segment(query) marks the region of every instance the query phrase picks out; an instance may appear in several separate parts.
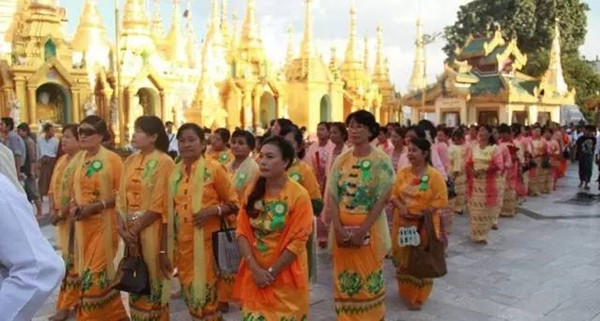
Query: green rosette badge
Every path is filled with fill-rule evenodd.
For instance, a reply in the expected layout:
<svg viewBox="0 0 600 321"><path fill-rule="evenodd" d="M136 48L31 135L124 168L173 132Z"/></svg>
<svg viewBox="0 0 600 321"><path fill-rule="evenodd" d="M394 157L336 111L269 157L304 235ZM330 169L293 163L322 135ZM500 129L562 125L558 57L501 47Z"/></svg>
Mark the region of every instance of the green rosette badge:
<svg viewBox="0 0 600 321"><path fill-rule="evenodd" d="M427 175L422 175L421 177L421 181L419 185L419 191L425 191L428 189L429 185L429 176Z"/></svg>
<svg viewBox="0 0 600 321"><path fill-rule="evenodd" d="M299 172L293 172L290 176L291 179L294 180L294 181L299 183L301 181L302 177Z"/></svg>
<svg viewBox="0 0 600 321"><path fill-rule="evenodd" d="M219 160L220 163L226 163L228 159L228 154L226 153L224 153L220 155Z"/></svg>
<svg viewBox="0 0 600 321"><path fill-rule="evenodd" d="M286 203L278 201L270 205L271 212L273 216L270 226L271 231L272 230L283 230L285 227L285 215L287 214L288 208Z"/></svg>
<svg viewBox="0 0 600 321"><path fill-rule="evenodd" d="M88 177L90 177L94 174L102 170L103 166L102 162L100 160L96 160L92 162L88 167L85 175Z"/></svg>
<svg viewBox="0 0 600 321"><path fill-rule="evenodd" d="M362 173L362 177L363 181L366 181L371 179L371 174L370 170L372 166L372 162L369 160L366 159L359 162L359 166Z"/></svg>
<svg viewBox="0 0 600 321"><path fill-rule="evenodd" d="M158 161L154 160L151 160L147 163L144 171L143 176L144 179L148 179L154 172L158 165Z"/></svg>

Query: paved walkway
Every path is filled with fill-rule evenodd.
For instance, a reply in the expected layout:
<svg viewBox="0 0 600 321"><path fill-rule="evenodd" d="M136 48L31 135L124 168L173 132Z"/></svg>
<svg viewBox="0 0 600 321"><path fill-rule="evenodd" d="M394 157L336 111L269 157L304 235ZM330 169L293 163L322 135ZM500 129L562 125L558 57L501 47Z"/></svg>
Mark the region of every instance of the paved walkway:
<svg viewBox="0 0 600 321"><path fill-rule="evenodd" d="M569 204L569 200L578 194L577 165L570 167L567 177L559 182L558 191L552 194L530 199L520 207L520 214L511 219L501 219L499 231L492 231L489 245L484 246L472 244L468 237L468 216L455 217L450 242L448 261L448 276L435 280L433 294L420 312L409 312L398 296L397 287L391 262L386 262L387 290L387 320L397 321L471 321L501 320L514 321L600 321L600 202L587 205ZM311 288L310 320L335 320L332 297L331 263L326 252L320 254L318 283ZM172 303L172 320L190 320L181 299ZM44 320L53 313L55 301L53 296L42 309L34 320ZM232 312L224 316L226 321L241 320L239 313ZM54 242L52 226L42 227L42 231ZM594 183L592 193L600 193Z"/></svg>

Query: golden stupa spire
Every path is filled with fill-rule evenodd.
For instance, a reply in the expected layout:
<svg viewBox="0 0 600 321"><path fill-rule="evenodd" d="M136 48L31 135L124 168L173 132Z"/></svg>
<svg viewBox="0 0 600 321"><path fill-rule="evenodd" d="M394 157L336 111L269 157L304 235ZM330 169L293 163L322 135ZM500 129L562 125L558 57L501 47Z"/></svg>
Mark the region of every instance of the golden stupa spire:
<svg viewBox="0 0 600 321"><path fill-rule="evenodd" d="M293 61L294 57L293 35L293 28L291 24L290 24L287 29L286 31L288 39L288 41L286 53L286 65L288 65Z"/></svg>
<svg viewBox="0 0 600 321"><path fill-rule="evenodd" d="M415 55L413 69L409 84L409 91L413 91L421 89L426 86L425 54L425 48L423 36L422 31L422 25L420 16L419 16L416 23L417 27L417 32L415 46Z"/></svg>
<svg viewBox="0 0 600 321"><path fill-rule="evenodd" d="M256 21L255 4L255 0L247 0L246 12L242 28L241 42L241 46L245 48L254 48L261 47L262 41L260 37L258 25Z"/></svg>
<svg viewBox="0 0 600 321"><path fill-rule="evenodd" d="M144 0L125 0L122 22L120 46L126 50L154 50L155 46L151 35L150 26L150 22L146 12L146 8Z"/></svg>
<svg viewBox="0 0 600 321"><path fill-rule="evenodd" d="M109 42L107 36L107 30L99 12L97 0L86 0L73 38L73 43L72 43L74 51L79 52L86 52L91 47L109 47Z"/></svg>
<svg viewBox="0 0 600 321"><path fill-rule="evenodd" d="M238 32L240 28L239 27L239 21L238 14L237 10L234 9L232 13L232 26L231 43L230 47L232 50L237 48L239 41L239 37Z"/></svg>
<svg viewBox="0 0 600 321"><path fill-rule="evenodd" d="M368 37L365 36L364 41L364 48L363 65L365 70L368 74L370 68L369 63L370 59L369 46L369 41Z"/></svg>
<svg viewBox="0 0 600 321"><path fill-rule="evenodd" d="M354 0L352 0L350 11L350 32L347 46L345 56L345 63L353 63L357 61L356 56L356 48L357 26L357 14L356 5Z"/></svg>
<svg viewBox="0 0 600 321"><path fill-rule="evenodd" d="M189 60L192 66L196 66L198 61L196 57L197 47L197 38L195 30L193 25L191 4L192 0L187 0L186 6L186 10L184 16L186 20L186 52Z"/></svg>
<svg viewBox="0 0 600 321"><path fill-rule="evenodd" d="M132 31L130 30L140 31L144 29L144 33L148 33L148 27L150 23L148 17L146 13L144 0L125 0L123 18L123 31Z"/></svg>
<svg viewBox="0 0 600 321"><path fill-rule="evenodd" d="M227 0L222 0L221 4L220 23L220 28L226 43L229 43L231 40L230 30L228 21L227 4Z"/></svg>
<svg viewBox="0 0 600 321"><path fill-rule="evenodd" d="M556 93L563 95L568 93L568 87L566 83L564 78L562 65L561 60L560 32L559 27L559 23L558 18L555 22L554 35L551 49L550 54L549 65L543 77L543 80L548 87L548 89L552 88Z"/></svg>
<svg viewBox="0 0 600 321"><path fill-rule="evenodd" d="M379 75L384 73L384 69L383 44L383 28L381 23L379 23L377 27L377 36L376 55L374 69L374 74Z"/></svg>
<svg viewBox="0 0 600 321"><path fill-rule="evenodd" d="M182 32L181 25L181 21L180 14L181 16L179 0L173 0L173 14L170 31L165 39L164 45L166 50L165 54L167 59L172 62L183 62L187 61L186 52L186 41Z"/></svg>
<svg viewBox="0 0 600 321"><path fill-rule="evenodd" d="M306 4L305 12L304 33L301 48L301 58L310 58L313 53L313 26L312 11L312 7L314 0L305 0Z"/></svg>
<svg viewBox="0 0 600 321"><path fill-rule="evenodd" d="M164 34L164 29L162 16L161 15L160 0L153 0L153 11L152 24L151 28L153 36L157 38L161 38Z"/></svg>

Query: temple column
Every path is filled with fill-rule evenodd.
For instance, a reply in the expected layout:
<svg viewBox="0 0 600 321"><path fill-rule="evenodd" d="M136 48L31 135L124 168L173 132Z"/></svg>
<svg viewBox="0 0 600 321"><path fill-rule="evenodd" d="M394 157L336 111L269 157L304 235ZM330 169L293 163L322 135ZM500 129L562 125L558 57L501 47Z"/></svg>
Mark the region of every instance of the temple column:
<svg viewBox="0 0 600 321"><path fill-rule="evenodd" d="M416 125L419 123L420 119L420 108L418 107L412 107L411 116L411 125Z"/></svg>
<svg viewBox="0 0 600 321"><path fill-rule="evenodd" d="M82 119L80 92L76 89L71 89L70 92L72 97L71 104L70 108L71 108L70 117L71 118L64 121L70 122L79 123Z"/></svg>
<svg viewBox="0 0 600 321"><path fill-rule="evenodd" d="M36 91L37 87L28 85L27 88L27 117L25 121L25 122L29 123L36 131L38 129L36 109Z"/></svg>
<svg viewBox="0 0 600 321"><path fill-rule="evenodd" d="M245 89L243 93L242 104L243 116L243 123L244 129L247 129L252 126L253 122L252 107L252 98L251 93L249 90Z"/></svg>
<svg viewBox="0 0 600 321"><path fill-rule="evenodd" d="M164 90L163 90L159 92L159 94L160 98L159 98L161 110L159 111L155 111L157 117L159 117L164 120L171 119L171 117L168 117L173 115L169 115L169 109L166 103L166 94Z"/></svg>
<svg viewBox="0 0 600 321"><path fill-rule="evenodd" d="M530 125L536 123L538 120L538 106L536 105L530 105L528 109L529 113L529 121Z"/></svg>

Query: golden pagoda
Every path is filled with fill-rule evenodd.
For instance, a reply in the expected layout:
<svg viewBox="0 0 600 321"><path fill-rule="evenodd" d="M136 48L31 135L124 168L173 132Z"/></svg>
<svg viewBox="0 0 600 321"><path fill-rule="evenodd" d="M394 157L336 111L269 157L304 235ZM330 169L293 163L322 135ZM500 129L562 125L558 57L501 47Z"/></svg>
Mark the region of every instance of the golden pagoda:
<svg viewBox="0 0 600 321"><path fill-rule="evenodd" d="M382 96L377 85L373 83L371 77L364 68L364 63L357 57L357 12L355 2L352 0L350 11L350 33L345 54L345 59L340 68L344 87L343 115L347 115L352 112L361 109L368 110L374 114L379 122L381 110Z"/></svg>
<svg viewBox="0 0 600 321"><path fill-rule="evenodd" d="M312 10L313 0L305 0L305 12L304 31L299 58L293 58L294 52L291 40L291 30L289 35L288 58L290 60L285 68L285 72L287 83L287 90L289 94L288 105L289 117L302 126L306 126L309 131L315 131L317 124L321 121L341 120L345 116L342 109L332 107L343 105L343 83L339 75L334 75L329 68L328 64L315 54L313 41Z"/></svg>
<svg viewBox="0 0 600 321"><path fill-rule="evenodd" d="M412 107L412 122L416 122L427 114L431 114L436 122L454 126L458 124L492 124L509 123L532 124L538 122L545 125L548 121L560 122L561 106L574 105L576 91L568 89L563 76L560 58L560 35L557 23L550 55L550 63L546 72L541 78L532 77L519 71L527 64L527 57L518 48L516 38L506 42L499 27L492 35L480 37L470 36L464 47L456 51L456 57L454 61L446 63L444 72L439 76L436 82L412 91L403 97L403 105ZM415 60L415 72L420 68L418 56ZM419 79L418 75L413 74L413 79ZM414 80L415 86L419 80Z"/></svg>
<svg viewBox="0 0 600 321"><path fill-rule="evenodd" d="M264 48L256 15L256 0L246 0L245 13L240 25L234 9L230 18L228 8L229 0L212 0L208 28L200 46L192 23L191 0L172 0L171 24L165 30L159 0L152 0L152 13L146 9L146 0L124 0L117 26L117 45L108 42L107 29L98 9L99 0L85 0L73 37L65 37L63 29L67 11L54 0L20 0L16 3L0 0L0 7L7 10L0 14L0 26L5 26L5 40L11 47L4 57L0 51L0 113L35 125L46 121L62 124L79 121L87 115L97 114L109 121L121 144L126 144L133 130L133 123L140 115L155 115L178 124L189 121L211 128L219 127L255 129L268 126L270 119L282 117L289 118L313 132L318 121L341 121L354 110L369 109L382 122L399 119L397 94L391 82L382 43L382 28L378 27L374 66L369 66L369 42L365 40L364 57L357 57L357 11L353 2L350 12L350 35L344 61L340 64L334 48L329 62L316 52L313 36L313 0L305 0L304 27L299 53L295 51L291 29L287 32L289 38L285 64L274 67Z"/></svg>
<svg viewBox="0 0 600 321"><path fill-rule="evenodd" d="M12 53L10 59L0 64L2 77L0 81L3 97L3 115L9 115L21 121L26 121L37 129L39 123L46 122L66 123L80 120L82 116L81 109L72 106L79 106L92 94L86 70L80 65L72 64L72 45L65 40L62 25L65 19L65 10L57 5L55 1L38 1L34 2L22 0L17 5L17 9L7 38L12 44Z"/></svg>

